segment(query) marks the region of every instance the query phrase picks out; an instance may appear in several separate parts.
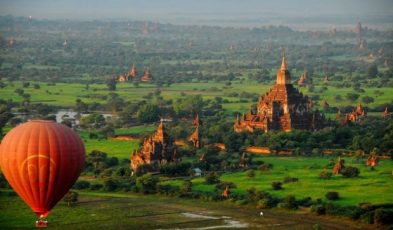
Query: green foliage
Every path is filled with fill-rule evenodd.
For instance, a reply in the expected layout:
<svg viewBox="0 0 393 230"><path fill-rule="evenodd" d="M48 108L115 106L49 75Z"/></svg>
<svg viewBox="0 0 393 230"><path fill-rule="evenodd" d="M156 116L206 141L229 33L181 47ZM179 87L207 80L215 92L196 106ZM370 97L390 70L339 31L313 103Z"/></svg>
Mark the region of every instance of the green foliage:
<svg viewBox="0 0 393 230"><path fill-rule="evenodd" d="M295 196L291 195L289 195L285 197L278 205L278 207L282 208L291 209L297 209L297 204Z"/></svg>
<svg viewBox="0 0 393 230"><path fill-rule="evenodd" d="M384 225L393 224L393 218L392 220L393 213L393 209L388 209L378 208L380 209L376 209L374 213L374 223Z"/></svg>
<svg viewBox="0 0 393 230"><path fill-rule="evenodd" d="M343 169L342 168L341 174L345 177L349 178L358 177L358 176L360 173L359 169L355 167L349 166L348 166Z"/></svg>
<svg viewBox="0 0 393 230"><path fill-rule="evenodd" d="M273 190L281 190L282 188L282 183L280 182L272 182L271 187L272 185Z"/></svg>
<svg viewBox="0 0 393 230"><path fill-rule="evenodd" d="M247 177L250 178L254 178L255 176L255 171L252 169L248 170L246 172Z"/></svg>
<svg viewBox="0 0 393 230"><path fill-rule="evenodd" d="M212 172L207 172L205 176L205 182L208 184L215 184L220 182L219 176L217 172L211 171Z"/></svg>
<svg viewBox="0 0 393 230"><path fill-rule="evenodd" d="M337 200L341 197L339 197L339 193L335 191L329 191L329 192L325 194L325 197L329 200Z"/></svg>
<svg viewBox="0 0 393 230"><path fill-rule="evenodd" d="M70 191L64 196L63 201L66 202L68 207L69 207L76 204L77 203L79 194L77 192L73 191Z"/></svg>
<svg viewBox="0 0 393 230"><path fill-rule="evenodd" d="M88 181L82 180L78 180L73 186L74 189L88 189L90 187L90 183Z"/></svg>
<svg viewBox="0 0 393 230"><path fill-rule="evenodd" d="M319 178L324 179L330 179L332 176L333 175L332 172L324 170L325 171L323 171L319 174Z"/></svg>
<svg viewBox="0 0 393 230"><path fill-rule="evenodd" d="M137 113L137 117L140 122L145 123L151 122L155 122L159 120L160 112L160 110L158 106L154 104L146 104L142 106L141 106L138 111Z"/></svg>
<svg viewBox="0 0 393 230"><path fill-rule="evenodd" d="M161 165L159 169L162 174L170 176L187 176L189 173L191 166L191 164L189 163L183 162L181 163L172 163Z"/></svg>
<svg viewBox="0 0 393 230"><path fill-rule="evenodd" d="M291 183L298 182L299 179L294 177L285 177L283 181L283 183Z"/></svg>
<svg viewBox="0 0 393 230"><path fill-rule="evenodd" d="M106 191L111 192L109 191L114 191L118 188L118 184L117 181L111 178L106 178L103 183L103 190Z"/></svg>
<svg viewBox="0 0 393 230"><path fill-rule="evenodd" d="M145 194L151 194L156 192L156 186L158 182L158 178L149 173L137 178L136 183L138 190Z"/></svg>
<svg viewBox="0 0 393 230"><path fill-rule="evenodd" d="M192 191L192 184L191 180L184 180L180 188L180 192L184 194L189 193Z"/></svg>

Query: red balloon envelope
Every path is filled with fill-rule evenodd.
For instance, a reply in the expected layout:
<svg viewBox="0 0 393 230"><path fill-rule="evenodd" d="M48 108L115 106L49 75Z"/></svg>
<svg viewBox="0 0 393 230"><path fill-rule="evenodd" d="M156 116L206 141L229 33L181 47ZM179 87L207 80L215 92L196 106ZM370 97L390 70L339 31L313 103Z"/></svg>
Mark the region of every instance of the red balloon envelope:
<svg viewBox="0 0 393 230"><path fill-rule="evenodd" d="M0 148L0 163L4 176L12 187L40 218L46 217L59 200L66 194L77 179L83 169L85 158L85 152L83 143L79 136L71 129L66 126L50 121L38 120L34 120L20 125L9 131L2 141Z"/></svg>

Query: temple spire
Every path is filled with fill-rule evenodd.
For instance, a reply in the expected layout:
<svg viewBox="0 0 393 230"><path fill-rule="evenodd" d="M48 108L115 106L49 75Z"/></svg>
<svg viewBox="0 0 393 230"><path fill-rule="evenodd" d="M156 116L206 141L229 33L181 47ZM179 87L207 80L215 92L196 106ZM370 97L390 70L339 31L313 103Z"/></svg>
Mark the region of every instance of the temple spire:
<svg viewBox="0 0 393 230"><path fill-rule="evenodd" d="M283 52L282 61L281 65L280 70L287 70L286 59L285 52Z"/></svg>

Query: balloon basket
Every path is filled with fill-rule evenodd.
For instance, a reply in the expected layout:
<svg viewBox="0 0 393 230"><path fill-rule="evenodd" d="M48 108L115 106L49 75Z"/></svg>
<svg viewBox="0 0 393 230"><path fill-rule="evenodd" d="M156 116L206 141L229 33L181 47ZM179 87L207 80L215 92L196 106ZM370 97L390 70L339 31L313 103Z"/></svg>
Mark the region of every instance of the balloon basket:
<svg viewBox="0 0 393 230"><path fill-rule="evenodd" d="M45 219L41 219L40 217L40 219L36 221L36 227L39 228L46 228L48 225L48 221Z"/></svg>

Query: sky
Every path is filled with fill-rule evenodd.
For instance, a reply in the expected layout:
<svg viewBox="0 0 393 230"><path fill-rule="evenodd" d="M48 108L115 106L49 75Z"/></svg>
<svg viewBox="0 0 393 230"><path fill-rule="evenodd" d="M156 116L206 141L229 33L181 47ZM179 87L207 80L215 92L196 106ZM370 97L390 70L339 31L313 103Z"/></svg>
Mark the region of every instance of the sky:
<svg viewBox="0 0 393 230"><path fill-rule="evenodd" d="M393 0L0 0L0 15L5 15L9 14L21 16L31 16L35 18L64 19L117 19L140 20L148 20L164 22L177 22L202 24L214 21L218 23L225 21L229 22L255 20L264 20L277 19L285 17L303 18L313 20L315 17L332 19L337 18L343 18L357 20L364 20L364 18L372 18L379 21L381 17L393 21Z"/></svg>

